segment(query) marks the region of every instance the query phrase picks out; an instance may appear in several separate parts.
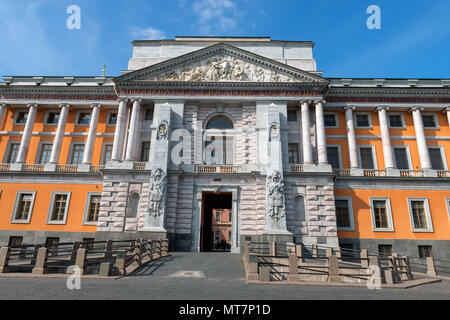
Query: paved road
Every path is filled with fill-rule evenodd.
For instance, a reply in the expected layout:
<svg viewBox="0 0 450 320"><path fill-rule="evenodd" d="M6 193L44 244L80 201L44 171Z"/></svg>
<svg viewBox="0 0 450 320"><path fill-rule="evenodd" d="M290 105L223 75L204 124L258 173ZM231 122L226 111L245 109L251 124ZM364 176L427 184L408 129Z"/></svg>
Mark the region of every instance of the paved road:
<svg viewBox="0 0 450 320"><path fill-rule="evenodd" d="M81 290L67 290L65 279L18 279L0 278L0 299L152 299L167 299L214 300L218 299L249 300L260 299L267 300L278 299L282 300L329 299L421 299L443 299L450 300L450 281L427 285L406 290L392 290L384 289L375 291L362 288L346 288L250 285L245 284L240 255L211 253L174 253L172 257L152 264L134 276L115 280L82 280ZM168 277L179 271L201 271L206 278L180 278Z"/></svg>

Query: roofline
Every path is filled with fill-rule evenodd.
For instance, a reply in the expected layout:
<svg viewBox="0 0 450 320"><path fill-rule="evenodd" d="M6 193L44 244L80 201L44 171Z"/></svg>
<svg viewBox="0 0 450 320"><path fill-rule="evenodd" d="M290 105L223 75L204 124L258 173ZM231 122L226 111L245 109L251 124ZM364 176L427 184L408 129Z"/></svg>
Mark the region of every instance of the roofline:
<svg viewBox="0 0 450 320"><path fill-rule="evenodd" d="M195 41L202 42L236 42L259 43L270 43L277 44L275 43L297 44L311 45L314 49L315 42L311 41L296 41L274 40L270 39L270 41L262 41L262 39L266 39L268 37L203 37L199 38L191 37L177 37L178 39L170 39L148 40L134 40L130 43L133 45L143 44L158 43L170 43L191 42Z"/></svg>
<svg viewBox="0 0 450 320"><path fill-rule="evenodd" d="M361 78L343 77L339 78L335 77L322 77L329 80L420 80L418 81L425 80L450 80L450 78L417 78L413 77L407 78L387 78L383 77L371 78Z"/></svg>

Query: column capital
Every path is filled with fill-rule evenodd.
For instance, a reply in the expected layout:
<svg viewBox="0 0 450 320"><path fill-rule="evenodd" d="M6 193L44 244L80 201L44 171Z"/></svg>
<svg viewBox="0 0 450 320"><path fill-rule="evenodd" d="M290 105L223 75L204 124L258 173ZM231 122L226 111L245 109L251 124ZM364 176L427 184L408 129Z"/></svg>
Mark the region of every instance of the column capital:
<svg viewBox="0 0 450 320"><path fill-rule="evenodd" d="M127 98L120 97L118 100L119 103L122 102L128 103L130 100L131 99Z"/></svg>
<svg viewBox="0 0 450 320"><path fill-rule="evenodd" d="M320 103L322 104L322 105L326 103L326 101L324 100L314 100L314 105L316 105Z"/></svg>
<svg viewBox="0 0 450 320"><path fill-rule="evenodd" d="M27 104L27 107L30 108L34 108L39 109L39 105L36 103L31 103Z"/></svg>
<svg viewBox="0 0 450 320"><path fill-rule="evenodd" d="M299 103L300 106L304 104L304 103L308 103L306 104L311 105L313 101L311 100L300 100Z"/></svg>
<svg viewBox="0 0 450 320"><path fill-rule="evenodd" d="M9 105L5 103L0 103L0 107L2 107L6 109L9 109Z"/></svg>
<svg viewBox="0 0 450 320"><path fill-rule="evenodd" d="M409 112L413 113L412 112L419 110L419 111L423 111L425 109L421 106L413 106L415 107L411 107L409 111Z"/></svg>
<svg viewBox="0 0 450 320"><path fill-rule="evenodd" d="M132 98L131 101L133 103L137 102L142 103L142 99L140 98Z"/></svg>
<svg viewBox="0 0 450 320"><path fill-rule="evenodd" d="M444 107L443 112L444 114L448 112L450 112L450 106L449 106L445 108Z"/></svg>
<svg viewBox="0 0 450 320"><path fill-rule="evenodd" d="M346 106L345 105L344 110L350 110L350 108L353 112L354 111L356 110L356 106Z"/></svg>
<svg viewBox="0 0 450 320"><path fill-rule="evenodd" d="M102 104L98 103L92 103L90 106L91 109L96 108L96 107L100 109L102 108Z"/></svg>
<svg viewBox="0 0 450 320"><path fill-rule="evenodd" d="M69 110L73 107L68 103L62 103L60 104L59 105L59 106L61 109L65 107L69 108Z"/></svg>
<svg viewBox="0 0 450 320"><path fill-rule="evenodd" d="M385 105L381 105L379 106L374 110L377 112L382 111L380 110L384 110L389 111L390 109L390 107Z"/></svg>

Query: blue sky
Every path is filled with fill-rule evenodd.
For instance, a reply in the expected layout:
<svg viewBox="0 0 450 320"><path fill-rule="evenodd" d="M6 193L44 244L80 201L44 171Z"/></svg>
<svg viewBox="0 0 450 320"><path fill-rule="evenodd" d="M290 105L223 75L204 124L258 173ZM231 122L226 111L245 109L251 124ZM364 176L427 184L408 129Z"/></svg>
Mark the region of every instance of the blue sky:
<svg viewBox="0 0 450 320"><path fill-rule="evenodd" d="M107 75L115 76L125 69L131 54L131 41L135 39L151 39L172 38L177 35L256 36L269 36L276 40L302 40L316 42L314 52L318 67L326 77L367 77L450 78L450 1L446 0L289 0L131 0L1 0L0 13L0 75L20 75L89 76L100 75L103 64L107 64ZM69 30L66 26L67 15L66 10L69 5L78 5L81 9L81 30ZM381 30L370 30L366 27L367 7L374 4L381 8Z"/></svg>

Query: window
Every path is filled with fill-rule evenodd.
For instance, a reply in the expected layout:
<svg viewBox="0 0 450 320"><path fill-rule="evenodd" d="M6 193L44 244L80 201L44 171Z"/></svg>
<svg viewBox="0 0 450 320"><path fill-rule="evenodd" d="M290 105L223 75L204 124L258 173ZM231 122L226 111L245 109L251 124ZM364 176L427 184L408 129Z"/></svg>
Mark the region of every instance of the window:
<svg viewBox="0 0 450 320"><path fill-rule="evenodd" d="M5 162L8 163L14 163L17 159L18 154L20 147L20 143L11 143L9 149L7 158Z"/></svg>
<svg viewBox="0 0 450 320"><path fill-rule="evenodd" d="M69 163L74 164L81 164L83 159L84 151L84 144L74 144L73 147L71 162Z"/></svg>
<svg viewBox="0 0 450 320"><path fill-rule="evenodd" d="M346 230L350 231L354 229L353 220L353 212L351 202L351 198L349 197L336 197L335 201L336 213L337 222L337 226L339 230Z"/></svg>
<svg viewBox="0 0 450 320"><path fill-rule="evenodd" d="M142 142L141 153L141 162L147 162L149 161L150 153L150 142L148 141L144 141L146 142Z"/></svg>
<svg viewBox="0 0 450 320"><path fill-rule="evenodd" d="M69 207L70 196L70 192L53 192L51 201L50 206L48 220L47 222L50 224L65 224L67 216L67 212Z"/></svg>
<svg viewBox="0 0 450 320"><path fill-rule="evenodd" d="M217 222L221 222L221 218L222 212L220 210L216 210L215 215L215 221Z"/></svg>
<svg viewBox="0 0 450 320"><path fill-rule="evenodd" d="M126 217L129 218L137 218L139 205L140 196L138 192L133 192L129 194L127 210Z"/></svg>
<svg viewBox="0 0 450 320"><path fill-rule="evenodd" d="M338 127L337 122L337 115L333 113L328 113L330 114L325 113L324 115L324 119L325 127L332 128L336 128Z"/></svg>
<svg viewBox="0 0 450 320"><path fill-rule="evenodd" d="M232 222L232 212L230 211L228 211L228 222Z"/></svg>
<svg viewBox="0 0 450 320"><path fill-rule="evenodd" d="M360 147L360 154L361 168L364 169L375 169L374 163L374 159L372 147Z"/></svg>
<svg viewBox="0 0 450 320"><path fill-rule="evenodd" d="M290 143L289 145L288 143L288 153L289 163L292 164L299 164L299 155L298 144L294 144Z"/></svg>
<svg viewBox="0 0 450 320"><path fill-rule="evenodd" d="M393 252L392 245L378 245L378 251L379 255L386 256L391 256Z"/></svg>
<svg viewBox="0 0 450 320"><path fill-rule="evenodd" d="M402 128L404 127L403 118L401 114L390 114L389 117L389 123L391 128Z"/></svg>
<svg viewBox="0 0 450 320"><path fill-rule="evenodd" d="M410 169L410 166L407 154L407 152L406 148L394 148L394 152L396 164L396 168L402 170L406 170Z"/></svg>
<svg viewBox="0 0 450 320"><path fill-rule="evenodd" d="M9 239L8 247L13 248L20 248L22 245L23 241L23 237L21 236L11 236Z"/></svg>
<svg viewBox="0 0 450 320"><path fill-rule="evenodd" d="M231 120L224 116L218 115L220 116L216 116L210 119L206 127L206 129L222 129L220 130L232 129L234 128L233 124Z"/></svg>
<svg viewBox="0 0 450 320"><path fill-rule="evenodd" d="M36 191L19 191L16 196L16 200L14 206L12 219L11 223L29 223L31 217L35 195Z"/></svg>
<svg viewBox="0 0 450 320"><path fill-rule="evenodd" d="M145 109L144 118L145 121L149 121L153 120L153 110L151 109Z"/></svg>
<svg viewBox="0 0 450 320"><path fill-rule="evenodd" d="M28 112L24 111L20 111L16 113L15 122L16 125L22 125L26 124L28 117Z"/></svg>
<svg viewBox="0 0 450 320"><path fill-rule="evenodd" d="M389 232L393 231L392 215L391 211L390 200L387 198L371 198L370 201L371 201L372 221L374 231L379 231L384 232L389 231Z"/></svg>
<svg viewBox="0 0 450 320"><path fill-rule="evenodd" d="M87 196L87 199L85 209L84 220L84 224L91 224L95 225L97 223L99 215L101 200L101 193L89 192Z"/></svg>
<svg viewBox="0 0 450 320"><path fill-rule="evenodd" d="M445 170L442 155L441 148L439 147L435 148L429 148L430 157L432 165L432 169L435 170Z"/></svg>
<svg viewBox="0 0 450 320"><path fill-rule="evenodd" d="M293 122L297 121L297 110L293 109L292 110L288 110L287 117L287 118L289 122Z"/></svg>
<svg viewBox="0 0 450 320"><path fill-rule="evenodd" d="M112 151L113 147L113 144L106 144L104 148L104 152L102 162L104 165L111 160Z"/></svg>
<svg viewBox="0 0 450 320"><path fill-rule="evenodd" d="M433 255L432 246L426 245L420 245L418 246L419 256L420 258L424 258L433 257Z"/></svg>
<svg viewBox="0 0 450 320"><path fill-rule="evenodd" d="M357 113L355 115L356 123L356 127L359 128L371 128L371 121L370 116L369 114Z"/></svg>
<svg viewBox="0 0 450 320"><path fill-rule="evenodd" d="M232 165L234 160L233 149L233 137L228 136L224 133L211 133L206 136L205 146L205 152L204 163L208 165L220 165L224 164L228 165ZM233 123L230 119L222 115L219 115L212 118L208 122L205 129L228 130L234 128Z"/></svg>
<svg viewBox="0 0 450 320"><path fill-rule="evenodd" d="M42 144L39 158L39 164L45 164L49 162L50 160L51 155L52 151L52 144Z"/></svg>
<svg viewBox="0 0 450 320"><path fill-rule="evenodd" d="M45 123L47 125L54 125L58 124L60 116L60 113L56 112L48 112L47 115Z"/></svg>
<svg viewBox="0 0 450 320"><path fill-rule="evenodd" d="M91 114L88 112L79 112L78 115L76 123L78 125L88 125L90 124L90 120Z"/></svg>
<svg viewBox="0 0 450 320"><path fill-rule="evenodd" d="M437 121L435 117L435 115L431 114L430 115L424 114L422 114L422 116L424 128L433 128L433 129L438 127L437 125Z"/></svg>
<svg viewBox="0 0 450 320"><path fill-rule="evenodd" d="M107 125L111 125L112 126L117 124L117 113L115 112L110 112L108 115Z"/></svg>
<svg viewBox="0 0 450 320"><path fill-rule="evenodd" d="M305 204L304 197L300 195L297 195L295 199L295 217L296 221L304 221L306 220L305 213Z"/></svg>
<svg viewBox="0 0 450 320"><path fill-rule="evenodd" d="M430 212L429 207L428 200L426 199L412 198L414 199L408 199L408 202L412 227L413 232L433 232L433 228L432 225Z"/></svg>
<svg viewBox="0 0 450 320"><path fill-rule="evenodd" d="M327 147L327 155L329 164L331 165L333 169L337 169L341 168L340 161L339 153L339 149L336 145L336 147Z"/></svg>

